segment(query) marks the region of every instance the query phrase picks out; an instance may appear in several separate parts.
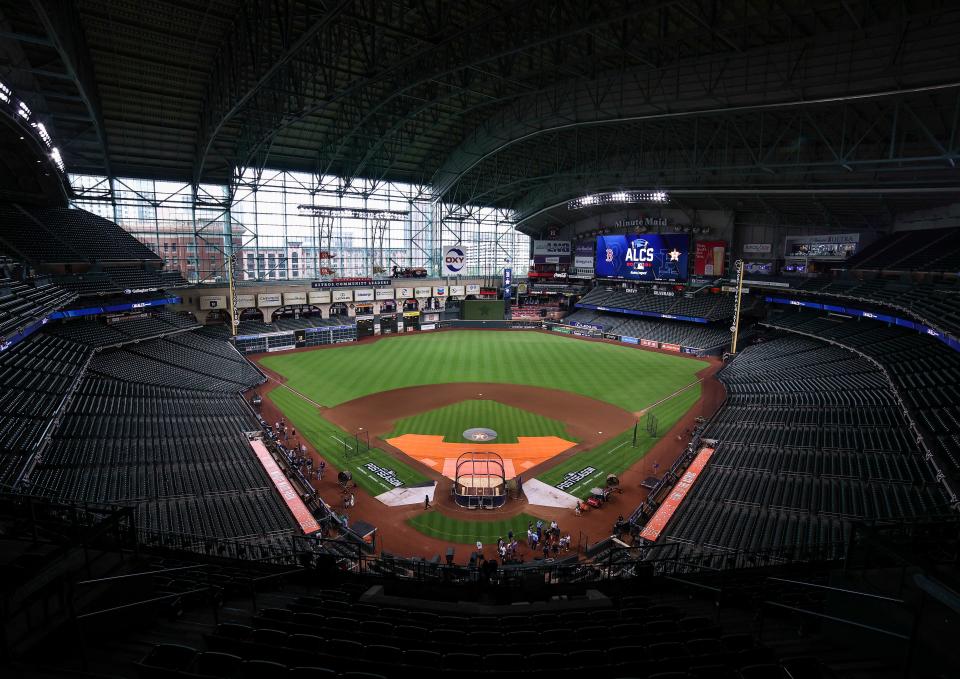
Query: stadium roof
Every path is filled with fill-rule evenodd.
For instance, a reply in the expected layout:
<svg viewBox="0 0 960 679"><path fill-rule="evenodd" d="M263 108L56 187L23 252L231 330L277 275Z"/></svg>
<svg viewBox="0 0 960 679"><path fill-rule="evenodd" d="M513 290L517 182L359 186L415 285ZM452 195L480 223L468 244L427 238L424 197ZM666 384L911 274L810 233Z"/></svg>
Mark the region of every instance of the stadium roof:
<svg viewBox="0 0 960 679"><path fill-rule="evenodd" d="M491 204L518 210L525 231L570 215L549 207L591 191L621 188L667 188L678 207L750 210L790 222L809 220L842 228L883 225L899 210L956 200L960 82L960 6L950 0L682 0L661 2L628 0L409 1L371 0L151 0L4 0L0 5L0 75L43 116L62 143L64 160L72 172L227 183L237 165L433 184L452 202Z"/></svg>

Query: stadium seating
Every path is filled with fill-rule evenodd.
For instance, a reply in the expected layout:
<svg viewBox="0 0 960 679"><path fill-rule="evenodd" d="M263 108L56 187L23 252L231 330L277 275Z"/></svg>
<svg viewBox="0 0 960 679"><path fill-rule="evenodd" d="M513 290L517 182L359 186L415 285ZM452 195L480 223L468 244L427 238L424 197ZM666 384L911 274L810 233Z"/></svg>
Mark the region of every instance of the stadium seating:
<svg viewBox="0 0 960 679"><path fill-rule="evenodd" d="M193 332L182 332L168 337L139 342L128 349L103 349L93 359L31 480L35 492L60 500L136 504L139 530L145 533L255 540L290 534L292 520L251 451L244 432L259 430L260 424L236 393L261 381L261 375L226 342ZM50 336L49 342L68 342Z"/></svg>
<svg viewBox="0 0 960 679"><path fill-rule="evenodd" d="M735 300L733 294L710 294L705 290L698 291L690 295L680 294L674 296L655 294L652 289L641 287L635 292L627 292L623 290L612 290L599 286L590 291L578 304L587 304L612 308L618 308L682 316L705 318L712 321L717 321L732 318L734 310ZM752 301L751 297L744 301Z"/></svg>
<svg viewBox="0 0 960 679"><path fill-rule="evenodd" d="M129 294L134 291L166 290L186 286L187 282L178 271L161 271L152 267L115 267L108 269L89 270L81 274L62 275L55 278L58 284L83 296L103 296Z"/></svg>
<svg viewBox="0 0 960 679"><path fill-rule="evenodd" d="M86 260L92 262L115 261L158 261L160 257L118 225L111 221L81 209L53 207L30 207L23 209L38 223L44 227L45 232L52 234L61 242L65 243ZM55 259L51 261L65 261Z"/></svg>
<svg viewBox="0 0 960 679"><path fill-rule="evenodd" d="M33 263L69 261L74 262L86 261L85 257L55 235L46 229L33 217L17 204L0 202L0 250L18 259Z"/></svg>
<svg viewBox="0 0 960 679"><path fill-rule="evenodd" d="M730 333L727 327L710 324L703 324L646 318L639 318L581 309L563 319L564 323L584 323L600 327L604 333L650 340L704 350L726 344L730 341Z"/></svg>
<svg viewBox="0 0 960 679"><path fill-rule="evenodd" d="M205 673L220 676L245 676L246 671L281 676L379 677L429 673L447 677L512 676L529 673L535 676L570 677L594 672L613 677L785 677L785 668L807 668L806 679L825 677L821 664L813 659L782 656L747 633L733 632L700 614L700 605L674 606L640 595L613 595L603 598L608 607L590 610L572 606L552 612L470 615L453 610L426 610L396 598L388 607L363 600L363 589L346 585L309 595L292 593L274 598L274 604L246 617L239 617L207 629L195 645L160 643L149 649L140 664L140 672L161 678ZM758 674L758 666L771 673Z"/></svg>
<svg viewBox="0 0 960 679"><path fill-rule="evenodd" d="M49 433L83 371L91 353L86 347L55 337L41 335L29 339L0 354L0 424L0 486L10 487L19 480L37 452L42 448Z"/></svg>
<svg viewBox="0 0 960 679"><path fill-rule="evenodd" d="M45 332L76 342L94 347L118 346L137 341L165 336L180 331L190 330L198 327L196 319L191 316L165 312L158 312L146 317L137 317L108 324L99 319L77 319L48 326Z"/></svg>
<svg viewBox="0 0 960 679"><path fill-rule="evenodd" d="M960 369L960 355L942 343L908 329L865 320L860 321L838 316L826 316L807 312L775 314L768 321L771 325L824 338L849 347L870 357L884 368L916 422L924 432L946 474L955 481L960 481Z"/></svg>
<svg viewBox="0 0 960 679"><path fill-rule="evenodd" d="M134 382L203 390L236 393L261 381L259 374L237 354L233 359L217 354L215 350L205 351L162 338L140 342L128 348L112 350L98 354L90 363L89 370L93 373L106 377Z"/></svg>
<svg viewBox="0 0 960 679"><path fill-rule="evenodd" d="M246 320L238 324L238 335L271 333L316 327L325 327L340 326L346 324L353 324L356 320L347 316L337 316L326 319L315 316L297 318L289 317L282 317L271 323Z"/></svg>
<svg viewBox="0 0 960 679"><path fill-rule="evenodd" d="M926 324L960 337L960 285L955 281L945 281L918 283L909 283L897 280L889 281L882 279L857 280L852 279L809 279L799 284L796 289L818 297L857 301L862 306L884 308L893 308L896 315L923 319Z"/></svg>
<svg viewBox="0 0 960 679"><path fill-rule="evenodd" d="M713 457L665 533L667 542L682 543L689 551L705 552L729 550L770 553L796 558L808 550L832 546L838 554L849 534L849 523L856 520L895 519L934 515L947 511L947 497L922 453L886 376L871 363L847 350L805 337L781 336L747 348L718 374L727 389L727 399L702 436L716 442Z"/></svg>
<svg viewBox="0 0 960 679"><path fill-rule="evenodd" d="M76 298L77 295L51 283L45 278L21 282L0 277L0 338L13 333L18 329L43 318Z"/></svg>
<svg viewBox="0 0 960 679"><path fill-rule="evenodd" d="M0 204L0 248L33 263L124 262L159 261L159 257L139 241L115 223L84 210L58 207L29 207L10 203Z"/></svg>

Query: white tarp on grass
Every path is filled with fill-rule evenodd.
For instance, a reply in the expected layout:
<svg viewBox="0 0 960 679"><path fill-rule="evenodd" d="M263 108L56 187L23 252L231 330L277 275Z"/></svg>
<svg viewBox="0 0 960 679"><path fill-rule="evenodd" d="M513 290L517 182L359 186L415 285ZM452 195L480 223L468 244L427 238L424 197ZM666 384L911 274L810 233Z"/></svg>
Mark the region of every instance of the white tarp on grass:
<svg viewBox="0 0 960 679"><path fill-rule="evenodd" d="M390 507L423 504L425 496L429 497L432 503L434 499L434 495L437 485L435 481L429 484L397 488L375 496L375 498Z"/></svg>
<svg viewBox="0 0 960 679"><path fill-rule="evenodd" d="M531 479L523 482L523 490L529 504L542 506L567 508L573 510L579 499L572 495L540 481L535 479Z"/></svg>

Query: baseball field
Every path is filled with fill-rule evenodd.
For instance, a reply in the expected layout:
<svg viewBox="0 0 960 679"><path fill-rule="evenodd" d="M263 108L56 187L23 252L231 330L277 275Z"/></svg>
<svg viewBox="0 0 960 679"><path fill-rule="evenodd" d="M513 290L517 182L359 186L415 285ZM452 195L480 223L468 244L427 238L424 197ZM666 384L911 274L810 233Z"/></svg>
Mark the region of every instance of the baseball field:
<svg viewBox="0 0 960 679"><path fill-rule="evenodd" d="M695 374L706 366L696 359L540 332L462 331L389 337L379 341L262 357L259 363L283 378L285 384L267 395L307 441L337 469L349 469L360 486L372 495L444 477L451 458L471 447L461 436L470 427L489 427L499 435L488 447L504 456L523 479L534 478L579 497L611 473L619 474L639 460L700 398L700 385ZM429 519L411 523L424 533L477 534L476 527Z"/></svg>

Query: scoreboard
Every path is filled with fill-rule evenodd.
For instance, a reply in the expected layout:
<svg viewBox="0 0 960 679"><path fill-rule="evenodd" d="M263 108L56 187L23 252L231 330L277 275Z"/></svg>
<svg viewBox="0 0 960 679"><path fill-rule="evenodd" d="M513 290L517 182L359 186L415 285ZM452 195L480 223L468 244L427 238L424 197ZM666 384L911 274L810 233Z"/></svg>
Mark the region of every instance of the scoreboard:
<svg viewBox="0 0 960 679"><path fill-rule="evenodd" d="M688 235L678 234L633 234L631 235L602 235L597 237L595 275L599 278L612 278L635 281L656 282L685 282L688 277L690 239Z"/></svg>

